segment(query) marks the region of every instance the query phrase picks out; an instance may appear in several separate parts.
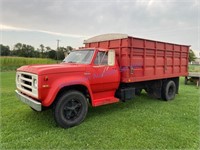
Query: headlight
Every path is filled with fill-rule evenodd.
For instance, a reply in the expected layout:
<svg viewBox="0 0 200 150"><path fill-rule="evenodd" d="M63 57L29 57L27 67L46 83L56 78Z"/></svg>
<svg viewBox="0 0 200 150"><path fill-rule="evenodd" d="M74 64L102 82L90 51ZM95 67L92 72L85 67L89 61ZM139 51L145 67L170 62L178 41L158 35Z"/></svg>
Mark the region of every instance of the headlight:
<svg viewBox="0 0 200 150"><path fill-rule="evenodd" d="M38 87L37 79L33 79L33 87L36 88Z"/></svg>

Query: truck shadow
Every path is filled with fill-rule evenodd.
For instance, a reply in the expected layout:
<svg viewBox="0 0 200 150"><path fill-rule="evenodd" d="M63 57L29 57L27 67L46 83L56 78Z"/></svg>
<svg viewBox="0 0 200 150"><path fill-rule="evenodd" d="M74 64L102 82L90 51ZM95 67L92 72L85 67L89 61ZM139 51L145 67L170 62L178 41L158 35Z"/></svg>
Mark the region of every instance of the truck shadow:
<svg viewBox="0 0 200 150"><path fill-rule="evenodd" d="M115 112L116 114L117 115L123 113L123 111L127 111L129 109L135 110L136 109L145 109L145 107L154 103L156 103L161 100L159 100L148 97L146 93L142 93L141 96L139 96L135 97L135 99L124 102L121 102L113 104L106 105L98 107L93 107L89 106L87 115L85 121L88 122L95 120L97 116L99 118L107 116L112 116ZM42 129L43 128L52 128L57 127L53 117L53 113L51 109L46 110L41 112L36 112L30 109L29 111L25 113L23 120L28 120L30 121L32 126L36 126L40 125Z"/></svg>
<svg viewBox="0 0 200 150"><path fill-rule="evenodd" d="M158 101L162 102L162 100L149 97L146 93L142 93L140 96L136 96L134 99L126 101L127 102L121 102L121 101L117 103L106 105L101 106L97 107L91 107L91 105L88 109L88 113L86 119L87 121L92 120L92 118L97 116L100 117L107 115L107 116L110 115L110 116L114 113L119 113L119 116L123 111L127 111L127 109L146 109L144 108L149 106L147 105L150 105L154 103L157 103Z"/></svg>

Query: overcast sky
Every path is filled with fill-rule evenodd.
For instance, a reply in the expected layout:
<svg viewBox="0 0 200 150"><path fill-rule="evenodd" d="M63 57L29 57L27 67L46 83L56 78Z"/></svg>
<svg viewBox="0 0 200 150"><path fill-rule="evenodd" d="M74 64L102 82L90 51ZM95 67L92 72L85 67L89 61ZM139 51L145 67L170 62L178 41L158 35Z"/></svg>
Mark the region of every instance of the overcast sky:
<svg viewBox="0 0 200 150"><path fill-rule="evenodd" d="M200 0L122 0L104 0L100 1L90 0L72 0L74 1L66 0L0 0L1 4L0 15L1 13L0 25L1 23L2 36L1 43L13 47L18 42L32 45L35 47L39 47L40 43L53 48L56 48L56 41L57 39L61 40L60 45L63 46L69 45L76 48L83 46L83 40L93 36L108 33L124 33L132 36L177 43L191 45L192 49L200 51Z"/></svg>

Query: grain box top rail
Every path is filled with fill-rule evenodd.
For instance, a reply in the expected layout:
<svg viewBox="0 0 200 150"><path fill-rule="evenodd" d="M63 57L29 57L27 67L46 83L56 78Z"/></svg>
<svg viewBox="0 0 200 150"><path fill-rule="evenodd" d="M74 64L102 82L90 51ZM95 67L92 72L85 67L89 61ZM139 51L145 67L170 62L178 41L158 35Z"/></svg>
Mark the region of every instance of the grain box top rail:
<svg viewBox="0 0 200 150"><path fill-rule="evenodd" d="M84 44L91 43L100 42L114 40L120 39L133 38L145 40L164 43L177 45L188 46L190 47L192 45L186 45L173 43L161 41L151 40L152 39L147 39L136 37L130 36L127 34L113 33L109 33L111 34L104 34L96 36L93 37L86 40L84 40Z"/></svg>

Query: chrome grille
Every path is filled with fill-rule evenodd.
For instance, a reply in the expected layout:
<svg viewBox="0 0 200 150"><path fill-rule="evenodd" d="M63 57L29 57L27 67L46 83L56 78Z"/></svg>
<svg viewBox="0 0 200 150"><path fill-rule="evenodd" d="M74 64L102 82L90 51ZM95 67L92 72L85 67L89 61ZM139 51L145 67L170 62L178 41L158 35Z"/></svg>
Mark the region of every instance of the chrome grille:
<svg viewBox="0 0 200 150"><path fill-rule="evenodd" d="M33 85L32 81L32 77L33 76L29 75L22 73L21 76L21 87L24 89L32 92L32 83Z"/></svg>
<svg viewBox="0 0 200 150"><path fill-rule="evenodd" d="M37 75L25 72L17 72L16 77L16 84L18 89L22 92L26 94L28 94L35 97L38 97L38 88L34 87L33 83L35 79L37 83L38 81L38 77Z"/></svg>

